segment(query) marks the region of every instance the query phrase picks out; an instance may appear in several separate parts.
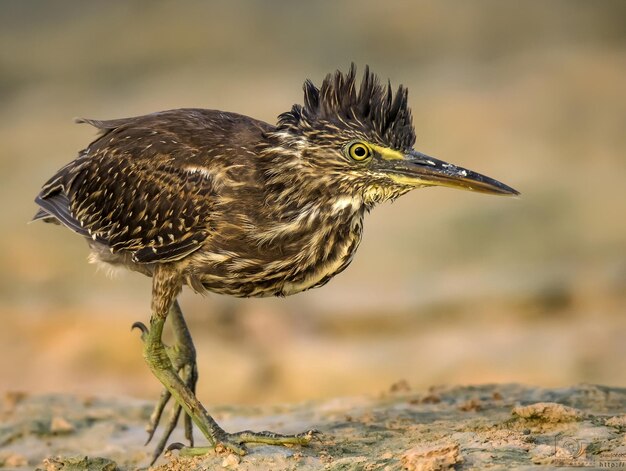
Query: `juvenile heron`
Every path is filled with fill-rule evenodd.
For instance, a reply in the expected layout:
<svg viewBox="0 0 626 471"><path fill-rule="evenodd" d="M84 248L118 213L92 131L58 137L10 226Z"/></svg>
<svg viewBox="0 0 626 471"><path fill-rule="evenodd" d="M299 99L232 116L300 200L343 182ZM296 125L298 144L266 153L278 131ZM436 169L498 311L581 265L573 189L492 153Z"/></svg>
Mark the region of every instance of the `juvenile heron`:
<svg viewBox="0 0 626 471"><path fill-rule="evenodd" d="M159 457L183 410L186 437L193 448L192 421L211 444L244 455L248 443L307 445L317 432L313 430L294 435L247 431L227 434L212 418L195 396L197 373L194 346L176 298L185 284L197 292L208 291L240 297L285 296L323 285L349 265L361 240L364 215L378 203L392 200L416 188L439 185L501 195L517 195L517 191L493 179L414 151L415 135L405 87L382 86L367 67L359 86L353 64L348 73L329 74L318 89L309 79L304 84L304 102L279 116L276 126L234 113L201 109L178 109L130 118L103 121L82 119L100 130L100 136L44 185L35 202L41 207L34 218L62 224L87 239L93 261L124 267L152 277L152 301L149 327L137 321L133 326L141 329L145 360L164 388L148 423L149 442L159 423L165 406L173 396L174 405L153 457ZM169 314L175 345L165 346L162 341L162 331Z"/></svg>

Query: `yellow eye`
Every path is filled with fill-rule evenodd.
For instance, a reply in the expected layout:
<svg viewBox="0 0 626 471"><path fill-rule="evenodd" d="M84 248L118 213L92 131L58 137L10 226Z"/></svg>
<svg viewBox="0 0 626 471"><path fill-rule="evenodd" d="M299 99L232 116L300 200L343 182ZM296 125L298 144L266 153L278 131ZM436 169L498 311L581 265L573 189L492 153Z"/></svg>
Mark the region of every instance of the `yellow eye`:
<svg viewBox="0 0 626 471"><path fill-rule="evenodd" d="M349 145L348 149L348 153L349 157L356 161L363 161L370 157L372 154L371 148L365 144L360 142L356 142Z"/></svg>

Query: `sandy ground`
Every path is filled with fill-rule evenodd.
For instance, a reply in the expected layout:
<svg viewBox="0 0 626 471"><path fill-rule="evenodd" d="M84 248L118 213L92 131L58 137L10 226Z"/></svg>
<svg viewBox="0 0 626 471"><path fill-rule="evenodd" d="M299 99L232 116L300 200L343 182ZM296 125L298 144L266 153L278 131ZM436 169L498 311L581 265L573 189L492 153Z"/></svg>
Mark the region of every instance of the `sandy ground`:
<svg viewBox="0 0 626 471"><path fill-rule="evenodd" d="M144 424L150 411L150 404L140 400L56 395L31 396L15 393L5 393L0 427L0 469L36 469L48 471L100 470L104 471L150 469L157 471L227 469L251 470L262 469L291 470L388 470L483 469L488 467L504 469L553 468L562 466L609 467L626 467L626 389L589 385L557 389L542 389L513 384L439 388L415 392L403 381L376 397L355 397L260 408L217 408L213 414L228 429L268 429L288 433L314 427L322 432L321 438L308 447L281 448L266 446L250 446L250 453L243 457L212 452L200 457L180 457L177 452L169 452L151 468L147 467L152 446L145 446Z"/></svg>

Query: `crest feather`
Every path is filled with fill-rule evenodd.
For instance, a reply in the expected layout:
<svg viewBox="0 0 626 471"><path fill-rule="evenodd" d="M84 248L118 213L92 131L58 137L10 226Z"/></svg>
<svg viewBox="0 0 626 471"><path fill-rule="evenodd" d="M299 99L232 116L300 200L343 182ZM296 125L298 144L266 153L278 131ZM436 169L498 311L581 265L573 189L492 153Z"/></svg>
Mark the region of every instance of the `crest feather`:
<svg viewBox="0 0 626 471"><path fill-rule="evenodd" d="M355 128L369 134L373 134L383 143L399 149L411 148L415 141L415 134L412 122L411 112L408 106L408 89L400 84L394 95L390 82L385 86L381 85L377 77L366 66L363 77L357 91L356 69L354 62L346 74L339 71L327 75L319 89L309 79L304 82L304 105L294 105L291 111L281 114L278 120L278 128L293 131L307 127L313 127L322 120Z"/></svg>

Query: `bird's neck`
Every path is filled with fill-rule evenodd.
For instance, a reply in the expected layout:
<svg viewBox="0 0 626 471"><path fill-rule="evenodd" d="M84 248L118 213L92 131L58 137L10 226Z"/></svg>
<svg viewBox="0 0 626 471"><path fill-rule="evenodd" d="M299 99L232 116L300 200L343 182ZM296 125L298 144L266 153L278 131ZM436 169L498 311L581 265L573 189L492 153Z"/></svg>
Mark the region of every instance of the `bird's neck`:
<svg viewBox="0 0 626 471"><path fill-rule="evenodd" d="M297 183L275 183L266 188L265 203L267 209L265 226L266 230L265 238L276 243L295 238L304 238L309 240L310 244L319 246L349 238L356 234L360 237L362 222L366 209L362 199L352 194L344 193L335 194L332 187L325 185L323 181L315 180L300 179Z"/></svg>

